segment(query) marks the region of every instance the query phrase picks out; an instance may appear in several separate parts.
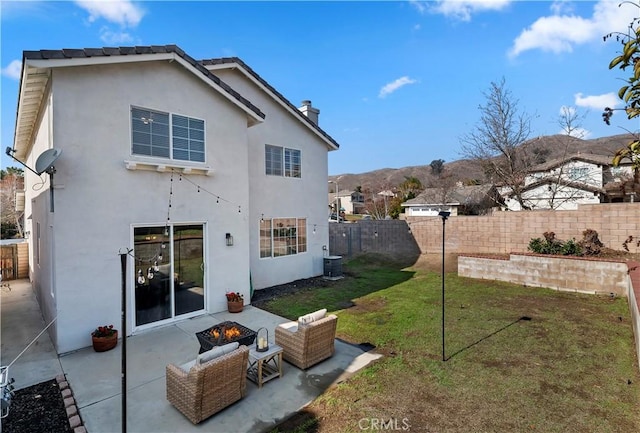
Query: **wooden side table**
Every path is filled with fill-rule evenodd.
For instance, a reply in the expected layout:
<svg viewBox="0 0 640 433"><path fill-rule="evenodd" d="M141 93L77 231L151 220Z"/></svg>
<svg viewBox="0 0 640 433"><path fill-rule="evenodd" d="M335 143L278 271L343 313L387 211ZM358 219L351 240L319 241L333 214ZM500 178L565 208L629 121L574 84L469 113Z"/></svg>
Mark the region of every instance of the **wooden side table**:
<svg viewBox="0 0 640 433"><path fill-rule="evenodd" d="M258 352L255 348L255 346L251 347L249 353L249 365L247 371L247 378L254 382L261 388L263 384L271 380L282 376L283 348L274 344L270 344L268 350L263 352Z"/></svg>

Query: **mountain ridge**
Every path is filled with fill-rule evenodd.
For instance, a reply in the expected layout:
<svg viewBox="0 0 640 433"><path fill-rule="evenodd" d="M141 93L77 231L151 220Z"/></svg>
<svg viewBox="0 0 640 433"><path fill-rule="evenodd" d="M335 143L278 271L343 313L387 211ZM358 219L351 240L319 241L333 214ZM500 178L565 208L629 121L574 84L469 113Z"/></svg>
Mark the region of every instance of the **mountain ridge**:
<svg viewBox="0 0 640 433"><path fill-rule="evenodd" d="M625 146L633 139L634 135L628 133L591 139L582 139L564 135L540 136L529 140L523 144L529 147L531 151L543 155L546 161L578 153L606 155L612 157L617 150ZM346 173L335 175L331 175L327 178L333 183L337 182L340 190L354 190L359 186L365 191L379 191L396 187L408 177L416 177L425 188L432 184L436 178L431 172L430 162L440 158L433 158L427 164L409 166L398 168L382 168L362 173ZM483 171L474 161L466 159L460 159L444 163L444 169L454 177L463 180L485 182L485 177ZM333 192L333 188L330 184L330 191Z"/></svg>

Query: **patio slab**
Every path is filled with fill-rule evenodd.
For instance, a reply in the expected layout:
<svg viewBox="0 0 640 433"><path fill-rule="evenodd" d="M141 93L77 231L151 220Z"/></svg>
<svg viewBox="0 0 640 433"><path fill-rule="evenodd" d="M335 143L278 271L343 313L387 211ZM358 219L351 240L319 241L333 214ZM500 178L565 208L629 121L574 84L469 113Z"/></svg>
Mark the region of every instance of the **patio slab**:
<svg viewBox="0 0 640 433"><path fill-rule="evenodd" d="M235 433L268 431L322 394L329 386L342 380L380 356L336 339L335 355L304 372L284 361L282 377L269 382L259 389L252 381L247 381L247 396L199 424L194 425L166 401L165 366L170 363L180 364L196 358L200 347L195 333L223 321L231 320L257 331L261 327L268 328L270 344L274 344L274 330L277 325L288 320L248 305L241 313L221 312L184 320L127 337L127 430L133 432L231 432ZM11 367L10 376L15 378L18 389L50 379L61 373L65 374L73 392L85 427L91 433L121 431L121 357L122 341L111 351L98 353L89 347L58 357L46 333ZM12 361L12 356L5 356L5 347L10 355L18 353L46 326L39 311L29 283L20 280L11 291L2 293L2 365ZM31 357L37 358L44 366L35 370ZM28 332L16 331L28 321Z"/></svg>

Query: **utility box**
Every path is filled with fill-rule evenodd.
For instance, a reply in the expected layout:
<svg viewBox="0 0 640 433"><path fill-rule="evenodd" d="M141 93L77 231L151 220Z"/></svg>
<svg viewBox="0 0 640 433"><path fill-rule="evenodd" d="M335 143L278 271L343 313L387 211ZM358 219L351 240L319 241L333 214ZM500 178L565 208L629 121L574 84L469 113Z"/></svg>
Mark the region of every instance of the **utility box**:
<svg viewBox="0 0 640 433"><path fill-rule="evenodd" d="M323 275L325 279L335 280L343 278L342 269L342 256L329 256L324 258L324 275Z"/></svg>

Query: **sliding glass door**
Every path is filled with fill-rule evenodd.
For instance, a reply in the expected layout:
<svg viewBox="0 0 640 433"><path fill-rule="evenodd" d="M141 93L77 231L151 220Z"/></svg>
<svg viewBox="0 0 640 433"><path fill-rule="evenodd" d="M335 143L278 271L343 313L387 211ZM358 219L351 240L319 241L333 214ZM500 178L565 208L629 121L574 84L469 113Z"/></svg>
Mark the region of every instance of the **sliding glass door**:
<svg viewBox="0 0 640 433"><path fill-rule="evenodd" d="M135 286L135 316L136 327L203 310L204 306L204 227L201 223L193 225L176 225L134 228Z"/></svg>

